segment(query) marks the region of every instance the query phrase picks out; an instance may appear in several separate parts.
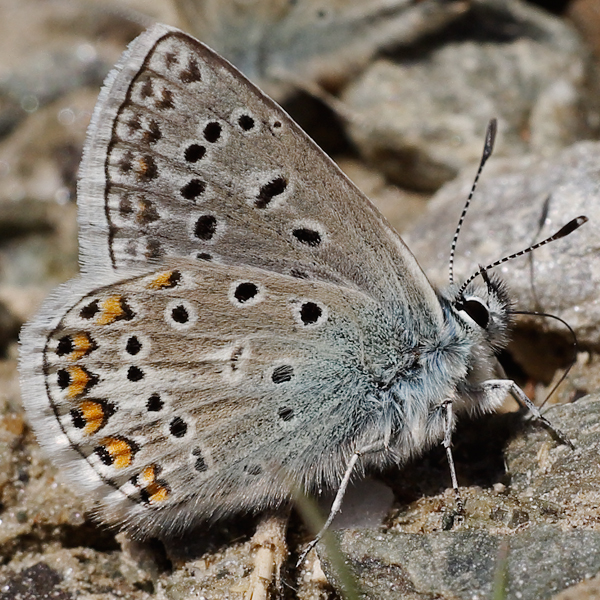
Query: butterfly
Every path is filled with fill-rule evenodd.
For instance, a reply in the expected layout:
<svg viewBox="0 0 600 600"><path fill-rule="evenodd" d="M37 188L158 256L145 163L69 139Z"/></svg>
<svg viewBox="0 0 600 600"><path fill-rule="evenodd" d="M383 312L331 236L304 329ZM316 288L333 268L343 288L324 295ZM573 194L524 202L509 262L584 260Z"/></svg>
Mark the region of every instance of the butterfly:
<svg viewBox="0 0 600 600"><path fill-rule="evenodd" d="M134 40L105 83L91 121L80 171L78 194L81 275L57 289L21 333L20 368L24 405L39 441L74 486L91 500L98 519L119 524L136 536L175 536L199 523L242 512L256 512L290 503L295 489L310 494L326 489L344 489L351 475L402 464L443 440L447 447L457 414L493 411L509 392L535 412L528 398L512 380L497 378L495 354L508 343L511 302L503 283L482 269L482 284L472 279L436 292L400 237L371 203L283 111L225 60L187 33L158 24Z"/></svg>

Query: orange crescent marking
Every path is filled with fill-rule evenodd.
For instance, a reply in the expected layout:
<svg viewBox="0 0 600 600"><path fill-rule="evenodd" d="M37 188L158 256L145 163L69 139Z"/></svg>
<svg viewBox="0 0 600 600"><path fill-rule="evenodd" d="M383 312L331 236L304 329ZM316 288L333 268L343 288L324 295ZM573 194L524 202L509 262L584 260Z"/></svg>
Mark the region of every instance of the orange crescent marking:
<svg viewBox="0 0 600 600"><path fill-rule="evenodd" d="M83 401L79 407L86 422L86 425L83 432L90 435L98 431L104 423L105 415L103 407L100 403L91 401Z"/></svg>
<svg viewBox="0 0 600 600"><path fill-rule="evenodd" d="M67 398L75 398L80 395L83 394L87 386L91 379L90 375L82 368L77 366L67 368L71 379L71 382L67 389Z"/></svg>
<svg viewBox="0 0 600 600"><path fill-rule="evenodd" d="M166 288L169 288L173 286L171 279L173 272L169 271L170 272L163 273L159 275L148 284L148 288L158 290Z"/></svg>
<svg viewBox="0 0 600 600"><path fill-rule="evenodd" d="M131 465L133 457L131 445L124 440L115 438L107 438L102 443L113 459L113 466L118 469L125 468Z"/></svg>
<svg viewBox="0 0 600 600"><path fill-rule="evenodd" d="M106 299L102 304L101 313L96 322L99 325L106 325L111 324L119 318L125 315L122 305L122 296L113 296Z"/></svg>
<svg viewBox="0 0 600 600"><path fill-rule="evenodd" d="M74 350L72 352L70 356L71 360L76 361L82 358L91 351L93 347L91 340L87 334L83 333L79 333L72 338L74 346Z"/></svg>

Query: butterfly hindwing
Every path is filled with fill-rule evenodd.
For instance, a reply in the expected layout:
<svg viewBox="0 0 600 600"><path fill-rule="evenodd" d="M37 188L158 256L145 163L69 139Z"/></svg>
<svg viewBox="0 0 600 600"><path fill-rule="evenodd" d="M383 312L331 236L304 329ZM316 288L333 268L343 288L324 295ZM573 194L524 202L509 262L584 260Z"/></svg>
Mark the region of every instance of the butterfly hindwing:
<svg viewBox="0 0 600 600"><path fill-rule="evenodd" d="M107 520L124 522L140 533L182 529L194 520L230 513L244 508L253 510L288 499L291 489L335 484L352 449L373 434L366 419L357 418L374 386L362 352L388 354L393 349L380 346L392 327L371 298L358 291L321 282L308 282L261 270L176 260L169 269L127 278L83 293L55 322L48 335L39 366L47 396L47 437L62 438L60 462L77 471L78 481L88 471L87 489L97 499L100 513ZM380 323L365 335L366 320Z"/></svg>

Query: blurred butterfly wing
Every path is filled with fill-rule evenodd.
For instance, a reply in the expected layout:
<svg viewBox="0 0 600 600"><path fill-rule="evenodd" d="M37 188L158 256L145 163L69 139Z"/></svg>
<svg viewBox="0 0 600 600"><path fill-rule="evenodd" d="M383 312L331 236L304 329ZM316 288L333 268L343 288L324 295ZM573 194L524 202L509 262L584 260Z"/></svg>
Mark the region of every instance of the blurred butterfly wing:
<svg viewBox="0 0 600 600"><path fill-rule="evenodd" d="M373 205L275 103L251 84L231 65L193 38L164 26L156 26L135 40L107 81L94 112L82 164L79 194L82 271L91 275L105 272L108 266L125 271L176 256L233 265L246 265L303 279L325 281L368 292L404 319L417 320L426 327L441 323L441 310L434 292L409 250Z"/></svg>
<svg viewBox="0 0 600 600"><path fill-rule="evenodd" d="M384 343L390 327L376 303L364 293L321 282L308 282L260 270L178 260L176 267L85 290L86 283L76 279L61 290L74 299L72 306L55 318L58 295L49 300L44 310L49 322L31 325L24 331L22 368L25 400L40 440L71 475L71 479L98 502L98 512L105 520L121 522L139 534L171 533L187 528L191 522L246 509L257 510L288 499L294 486L309 488L337 482L351 452L373 433L365 418L365 404L374 384L363 359L373 345ZM376 323L365 336L365 322Z"/></svg>
<svg viewBox="0 0 600 600"><path fill-rule="evenodd" d="M282 18L285 19L289 14L291 6L287 0L261 0L250 5L245 5L238 2L226 0L175 0L174 4L185 25L184 29L212 48L231 62L250 79L262 85L265 72L265 61L269 58L264 51L264 41L268 31L273 32L278 26Z"/></svg>
<svg viewBox="0 0 600 600"><path fill-rule="evenodd" d="M287 81L322 81L338 83L346 79L353 70L364 65L377 51L388 46L408 43L427 32L434 31L459 14L458 3L434 1L416 2L412 0L343 0L290 2L286 0L261 0L246 4L229 0L176 0L175 4L186 25L185 29L216 50L261 87L281 100L288 90L282 85Z"/></svg>

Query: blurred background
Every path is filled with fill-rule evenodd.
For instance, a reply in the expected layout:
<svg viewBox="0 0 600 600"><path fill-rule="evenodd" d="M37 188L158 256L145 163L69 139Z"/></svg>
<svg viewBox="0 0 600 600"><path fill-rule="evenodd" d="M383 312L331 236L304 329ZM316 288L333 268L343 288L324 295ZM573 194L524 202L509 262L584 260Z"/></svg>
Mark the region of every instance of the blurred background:
<svg viewBox="0 0 600 600"><path fill-rule="evenodd" d="M580 213L590 217L590 223L568 239L502 268L519 309L550 311L566 319L575 330L580 344L576 367L554 401L572 402L598 389L600 247L600 0L336 0L0 0L0 512L0 548L8 561L24 549L23 539L48 539L60 545L73 533L72 545L82 542L88 531L81 507L67 490L58 489L30 434L21 408L16 367L18 331L51 289L78 273L76 194L77 172L87 126L103 80L129 42L155 20L184 28L228 58L285 108L380 209L404 237L436 287L447 283L447 258L455 225L477 168L487 124L495 116L499 124L495 153L486 170L459 243L456 270L466 278L476 267L540 240ZM561 324L521 319L503 365L534 399L542 400L573 357L572 337ZM117 569L126 572L125 595L152 592L154 578L120 562ZM504 467L497 448L492 477L487 462L475 473L463 473L464 481L494 486ZM120 548L112 534L94 532L96 550ZM416 487L436 494L448 484L442 459L441 481ZM52 488L59 514L40 499L41 490ZM479 452L465 442L464 456ZM51 528L69 526L53 539ZM416 500L418 492L405 494L406 503ZM587 513L596 526L596 508ZM0 600L14 597L0 589ZM53 577L43 570L38 577Z"/></svg>

